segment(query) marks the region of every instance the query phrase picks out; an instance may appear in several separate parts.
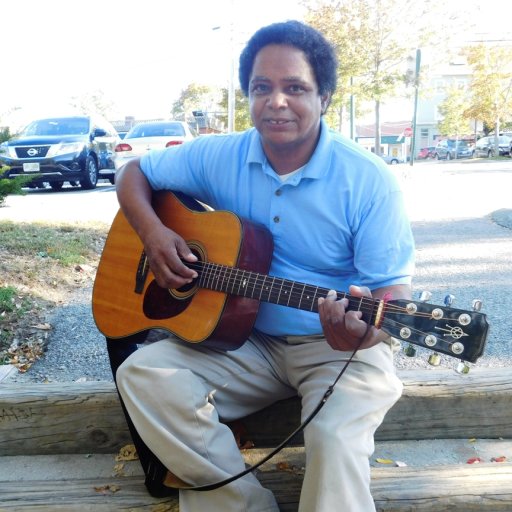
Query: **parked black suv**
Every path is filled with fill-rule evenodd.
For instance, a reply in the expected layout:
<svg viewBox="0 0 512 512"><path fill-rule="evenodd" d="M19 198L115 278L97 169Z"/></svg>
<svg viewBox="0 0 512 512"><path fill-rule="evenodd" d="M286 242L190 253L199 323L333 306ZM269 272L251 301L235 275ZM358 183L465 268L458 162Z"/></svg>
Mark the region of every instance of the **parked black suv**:
<svg viewBox="0 0 512 512"><path fill-rule="evenodd" d="M87 189L95 188L99 179L108 178L113 184L115 171L114 159L116 154L114 150L120 139L116 131L109 122L97 116L75 116L38 119L29 124L18 136L0 145L0 165L8 166L9 170L4 174L3 178L12 178L22 175L37 175L36 179L29 186L41 186L46 182L55 190L61 189L66 180L73 184L79 182L82 188Z"/></svg>

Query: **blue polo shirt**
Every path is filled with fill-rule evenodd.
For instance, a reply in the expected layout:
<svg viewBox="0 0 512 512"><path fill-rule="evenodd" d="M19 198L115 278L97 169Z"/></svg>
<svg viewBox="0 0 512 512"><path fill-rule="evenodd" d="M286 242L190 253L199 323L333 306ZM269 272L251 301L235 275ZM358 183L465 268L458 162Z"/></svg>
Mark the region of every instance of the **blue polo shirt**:
<svg viewBox="0 0 512 512"><path fill-rule="evenodd" d="M240 133L200 137L183 145L149 153L141 159L141 168L154 190L179 190L217 209L228 210L266 226L273 235L274 252L269 275L340 291L347 291L350 284L364 285L372 289L389 285L410 283L413 270L414 243L399 186L394 176L383 161L352 141L330 130L322 119L319 142L309 162L284 183L273 170L264 153L258 132L254 129ZM322 332L318 314L268 303L261 303L255 328L272 335L304 335Z"/></svg>

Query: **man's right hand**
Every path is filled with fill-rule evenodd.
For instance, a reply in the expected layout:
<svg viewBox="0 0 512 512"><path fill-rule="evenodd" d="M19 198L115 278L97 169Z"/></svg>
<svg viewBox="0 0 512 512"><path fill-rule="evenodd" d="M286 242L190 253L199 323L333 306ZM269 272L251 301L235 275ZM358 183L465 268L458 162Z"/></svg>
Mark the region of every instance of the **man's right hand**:
<svg viewBox="0 0 512 512"><path fill-rule="evenodd" d="M175 232L171 230L161 223L145 233L143 241L150 267L159 286L166 288L179 288L189 283L198 276L197 272L186 266L182 260L192 263L197 262L197 257L191 252L184 239Z"/></svg>
<svg viewBox="0 0 512 512"><path fill-rule="evenodd" d="M158 217L152 206L152 191L148 181L140 169L139 159L135 158L126 163L116 174L116 187L118 199L124 214L141 239L143 243L150 267L159 286L166 288L179 288L191 282L198 275L195 271L185 265L182 260L192 263L198 260L196 256L191 252L184 239L175 232L166 227Z"/></svg>

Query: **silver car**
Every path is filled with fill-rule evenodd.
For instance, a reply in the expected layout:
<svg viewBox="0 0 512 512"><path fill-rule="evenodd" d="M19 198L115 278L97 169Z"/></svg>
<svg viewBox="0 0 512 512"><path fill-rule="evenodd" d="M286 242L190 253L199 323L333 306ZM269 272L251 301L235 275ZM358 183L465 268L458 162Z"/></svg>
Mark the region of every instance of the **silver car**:
<svg viewBox="0 0 512 512"><path fill-rule="evenodd" d="M144 155L148 151L154 149L163 149L170 146L182 144L197 137L197 133L186 122L176 121L155 121L140 123L132 127L120 143L116 146L115 150L117 157L115 161L117 170L130 159Z"/></svg>

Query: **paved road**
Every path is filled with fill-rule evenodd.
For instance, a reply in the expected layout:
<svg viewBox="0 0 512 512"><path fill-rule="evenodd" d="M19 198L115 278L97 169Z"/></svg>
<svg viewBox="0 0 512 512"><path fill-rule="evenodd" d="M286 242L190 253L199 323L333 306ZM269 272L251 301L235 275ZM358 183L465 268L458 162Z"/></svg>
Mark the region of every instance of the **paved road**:
<svg viewBox="0 0 512 512"><path fill-rule="evenodd" d="M454 306L470 310L473 298L483 301L483 312L487 314L491 327L485 356L479 362L479 366L512 366L512 320L510 316L512 309L512 195L512 161L467 160L455 163L420 163L397 170L400 174L413 227L417 249L417 270L414 282L415 295L425 289L432 292L432 302L442 303L447 293L455 296ZM428 366L424 357L410 360L401 355L397 363L407 366ZM454 364L446 359L442 364Z"/></svg>
<svg viewBox="0 0 512 512"><path fill-rule="evenodd" d="M454 306L470 310L473 298L483 300L483 312L487 314L491 329L485 354L479 362L479 366L512 366L512 201L512 161L467 160L458 162L417 163L412 167L408 165L392 166L402 183L417 245L417 270L414 282L415 298L423 290L432 291L432 302L441 304L448 293L455 296ZM48 371L43 362L38 362L25 378L37 378L51 373L54 380L74 380L82 376L101 379L108 378L109 371L103 350L103 341L90 317L90 296L85 292L81 297L61 310L53 321L56 352L52 353L51 342L47 358ZM23 196L8 197L6 207L0 208L0 219L53 221L64 219L71 222L92 220L110 223L118 208L113 186L105 184L92 191L83 191L79 189L65 189L57 193L50 190L34 190ZM403 368L428 368L427 358L430 352L420 349L416 357L410 359L401 353L396 364ZM66 343L71 345L77 361L71 362L61 360L68 352ZM88 352L77 353L85 337L91 337L92 341L86 341ZM455 360L443 356L442 366L455 366ZM74 339L69 341L69 332L73 332ZM69 322L74 325L63 326Z"/></svg>

